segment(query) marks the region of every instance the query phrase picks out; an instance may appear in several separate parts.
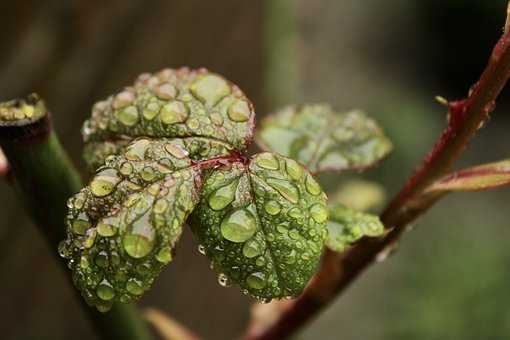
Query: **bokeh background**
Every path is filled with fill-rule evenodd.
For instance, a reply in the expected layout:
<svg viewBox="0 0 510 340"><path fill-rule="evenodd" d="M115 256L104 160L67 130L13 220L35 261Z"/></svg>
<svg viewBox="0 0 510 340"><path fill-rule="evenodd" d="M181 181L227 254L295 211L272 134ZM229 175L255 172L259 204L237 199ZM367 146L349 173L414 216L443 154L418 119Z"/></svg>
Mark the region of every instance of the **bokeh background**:
<svg viewBox="0 0 510 340"><path fill-rule="evenodd" d="M203 66L220 73L239 85L253 101L260 117L286 102L330 102L340 110L361 108L379 120L395 143L395 152L380 167L365 174L328 175L320 178L331 192L349 178L362 177L380 182L391 196L429 148L445 123L445 109L432 100L438 93L452 100L464 96L483 68L504 23L506 0L461 0L393 1L363 0L275 0L255 1L221 0L210 1L190 0L154 1L128 0L97 1L90 0L0 1L0 99L5 100L35 91L44 96L53 114L56 129L78 167L85 169L81 156L80 124L89 114L92 104L133 81L139 73L168 67ZM395 255L370 269L316 321L307 326L297 339L433 339L510 339L510 230L509 189L483 193L450 195L416 223L415 228L406 234ZM95 339L95 335L73 298L72 291L49 249L7 184L0 182L0 334L2 339ZM185 233L173 261L139 305L157 307L208 339L236 339L248 321L250 300L234 288L221 288L189 232ZM459 166L471 165L508 157L510 92L506 89L490 121L469 147Z"/></svg>

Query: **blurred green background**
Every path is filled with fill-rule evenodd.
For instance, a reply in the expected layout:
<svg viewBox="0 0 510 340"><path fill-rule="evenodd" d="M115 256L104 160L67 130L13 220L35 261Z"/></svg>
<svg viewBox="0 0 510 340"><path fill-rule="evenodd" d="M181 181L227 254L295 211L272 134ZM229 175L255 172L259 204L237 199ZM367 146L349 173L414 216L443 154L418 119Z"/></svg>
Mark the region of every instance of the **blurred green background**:
<svg viewBox="0 0 510 340"><path fill-rule="evenodd" d="M408 1L346 0L286 0L296 12L296 26L288 25L286 14L271 1L200 0L146 1L138 0L88 1L0 1L0 99L5 100L36 91L45 97L54 117L56 129L76 164L82 169L80 127L94 103L133 81L137 74L166 67L203 66L220 73L239 85L253 101L260 117L275 108L271 103L288 101L292 95L295 102L317 101L333 103L339 110L362 108L380 121L397 146L392 156L378 168L361 176L381 182L392 195L435 141L445 123L445 109L432 100L438 93L452 100L464 96L483 68L504 23L506 0L453 0ZM297 338L302 339L510 339L510 265L509 190L500 190L486 193L458 194L447 198L416 223L416 228L405 235L396 255L372 268ZM96 337L74 299L61 271L39 233L34 229L10 187L0 182L0 333L2 339L92 339ZM151 292L142 299L140 306L155 306L195 330L206 339L234 339L241 333L248 319L250 299L242 295L237 288L221 288L188 231L177 251L176 260L164 271ZM491 120L472 143L458 166L470 165L508 157L509 93L506 89ZM278 93L266 80L273 64L297 65L298 72L280 82L292 90ZM295 28L295 52L268 53L267 48L282 48L272 43L282 25L284 30ZM324 184L332 191L343 181L359 174L321 176ZM273 24L274 34L263 29L270 17Z"/></svg>

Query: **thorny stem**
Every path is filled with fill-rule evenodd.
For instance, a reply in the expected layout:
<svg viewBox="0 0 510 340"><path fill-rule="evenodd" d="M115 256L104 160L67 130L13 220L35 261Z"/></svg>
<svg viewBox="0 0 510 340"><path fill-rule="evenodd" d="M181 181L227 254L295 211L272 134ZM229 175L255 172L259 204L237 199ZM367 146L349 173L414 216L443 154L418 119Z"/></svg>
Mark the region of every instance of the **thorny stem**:
<svg viewBox="0 0 510 340"><path fill-rule="evenodd" d="M46 110L42 101L35 95L30 95L27 99L0 103L0 145L4 152L10 168L11 183L40 231L48 242L57 261L65 268L64 261L57 257L57 245L65 236L66 201L73 194L77 192L83 187L78 174L61 145L52 127L50 115ZM94 326L99 336L103 339L149 340L151 337L141 317L132 305L115 305L109 313L101 314L85 304L83 299L77 294L77 298Z"/></svg>
<svg viewBox="0 0 510 340"><path fill-rule="evenodd" d="M495 101L510 77L510 31L506 30L494 48L486 68L478 81L472 88L466 99L449 103L449 120L447 126L431 151L425 158L422 164L388 206L382 214L381 219L390 232L383 238L378 240L363 239L343 256L327 251L321 268L302 296L281 314L274 323L263 330L248 330L246 339L281 339L289 337L308 321L313 318L379 257L385 257L405 230L407 225L429 209L441 196L436 196L431 199L421 199L421 194L426 187L450 170L476 132L484 123L495 106Z"/></svg>

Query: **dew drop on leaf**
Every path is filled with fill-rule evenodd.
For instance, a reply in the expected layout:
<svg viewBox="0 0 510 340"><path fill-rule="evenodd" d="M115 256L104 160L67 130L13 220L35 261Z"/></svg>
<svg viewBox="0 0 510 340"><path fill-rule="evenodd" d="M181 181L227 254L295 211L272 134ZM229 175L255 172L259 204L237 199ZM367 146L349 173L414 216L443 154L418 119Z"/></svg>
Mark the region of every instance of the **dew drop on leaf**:
<svg viewBox="0 0 510 340"><path fill-rule="evenodd" d="M302 167L295 161L291 159L287 159L285 165L286 163L286 171L292 179L296 181L300 180L303 172Z"/></svg>
<svg viewBox="0 0 510 340"><path fill-rule="evenodd" d="M279 168L279 163L278 161L273 154L269 153L264 153L257 155L255 162L257 165L265 169L272 170L278 170Z"/></svg>
<svg viewBox="0 0 510 340"><path fill-rule="evenodd" d="M248 120L250 116L250 110L249 106L247 102L242 100L237 100L229 107L228 111L228 115L230 119L236 122L244 122Z"/></svg>
<svg viewBox="0 0 510 340"><path fill-rule="evenodd" d="M108 301L114 298L115 294L115 292L112 286L108 281L104 280L98 285L96 292L98 297L104 301Z"/></svg>
<svg viewBox="0 0 510 340"><path fill-rule="evenodd" d="M318 183L314 180L312 176L308 175L307 175L305 183L306 188L309 193L315 196L321 193L321 189Z"/></svg>
<svg viewBox="0 0 510 340"><path fill-rule="evenodd" d="M81 235L85 235L88 228L90 228L91 224L88 217L85 213L81 212L78 216L73 222L72 225L72 229L75 234Z"/></svg>
<svg viewBox="0 0 510 340"><path fill-rule="evenodd" d="M141 235L135 234L126 234L123 239L123 245L124 249L131 257L136 258L141 258L145 256L152 250L153 244L149 239Z"/></svg>
<svg viewBox="0 0 510 340"><path fill-rule="evenodd" d="M257 229L257 224L255 218L252 213L245 208L235 210L235 211L226 216L223 220L221 224L221 233L224 238L230 241L239 243L244 242L253 236Z"/></svg>
<svg viewBox="0 0 510 340"><path fill-rule="evenodd" d="M247 241L244 245L242 249L243 255L248 258L252 258L257 256L261 254L263 250L261 243L253 239Z"/></svg>
<svg viewBox="0 0 510 340"><path fill-rule="evenodd" d="M90 189L93 194L98 197L103 197L108 195L114 190L116 186L121 180L117 175L117 171L113 169L106 169L96 174L96 175L90 184Z"/></svg>
<svg viewBox="0 0 510 340"><path fill-rule="evenodd" d="M252 288L257 290L262 289L266 286L266 278L264 273L260 272L254 272L256 273L251 273L246 279L248 286Z"/></svg>
<svg viewBox="0 0 510 340"><path fill-rule="evenodd" d="M172 255L171 248L169 247L163 247L156 255L156 259L160 262L165 264L169 263L172 259Z"/></svg>
<svg viewBox="0 0 510 340"><path fill-rule="evenodd" d="M99 222L97 225L97 232L100 236L105 237L110 237L116 234L117 228L117 227L104 221L103 222Z"/></svg>
<svg viewBox="0 0 510 340"><path fill-rule="evenodd" d="M267 202L266 202L264 206L264 210L270 215L274 215L272 216L279 214L281 210L281 206L277 201L271 200Z"/></svg>
<svg viewBox="0 0 510 340"><path fill-rule="evenodd" d="M222 98L230 94L230 88L227 82L222 77L212 74L199 77L191 86L190 89L193 95L203 103L212 106L216 105Z"/></svg>
<svg viewBox="0 0 510 340"><path fill-rule="evenodd" d="M140 281L134 278L132 278L128 280L126 284L126 290L131 294L136 295L140 295L143 293L143 289Z"/></svg>
<svg viewBox="0 0 510 340"><path fill-rule="evenodd" d="M214 210L222 210L234 200L236 190L238 184L238 180L234 180L229 184L225 186L219 188L210 195L208 201L210 207Z"/></svg>
<svg viewBox="0 0 510 340"><path fill-rule="evenodd" d="M138 121L139 117L138 109L134 106L128 106L128 107L121 109L117 112L117 117L119 121L123 124L127 126L131 126L135 125Z"/></svg>
<svg viewBox="0 0 510 340"><path fill-rule="evenodd" d="M177 123L181 123L187 120L188 114L188 110L184 103L178 101L174 101L170 103L163 106L160 113L160 118L162 123L167 125Z"/></svg>
<svg viewBox="0 0 510 340"><path fill-rule="evenodd" d="M273 178L269 178L265 181L277 191L286 199L292 203L297 203L299 199L299 192L297 187L292 183L286 180L279 179ZM320 193L320 187L318 187L319 191Z"/></svg>
<svg viewBox="0 0 510 340"><path fill-rule="evenodd" d="M324 205L320 203L316 203L310 207L310 213L312 217L316 222L321 223L326 221L328 217L328 213L327 209Z"/></svg>

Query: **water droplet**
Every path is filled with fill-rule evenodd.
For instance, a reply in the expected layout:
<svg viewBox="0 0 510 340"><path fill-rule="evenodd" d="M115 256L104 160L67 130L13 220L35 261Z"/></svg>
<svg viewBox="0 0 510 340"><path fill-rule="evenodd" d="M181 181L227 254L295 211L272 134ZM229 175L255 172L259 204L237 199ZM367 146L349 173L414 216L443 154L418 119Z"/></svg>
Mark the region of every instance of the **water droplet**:
<svg viewBox="0 0 510 340"><path fill-rule="evenodd" d="M145 166L140 173L141 178L145 181L152 181L155 177L156 176L155 172L153 168L149 166Z"/></svg>
<svg viewBox="0 0 510 340"><path fill-rule="evenodd" d="M326 221L328 217L328 212L326 207L321 203L316 203L310 207L310 213L312 217L316 222L321 223Z"/></svg>
<svg viewBox="0 0 510 340"><path fill-rule="evenodd" d="M311 175L307 175L305 183L306 188L309 193L315 196L320 194L321 193L321 189L319 185L313 178Z"/></svg>
<svg viewBox="0 0 510 340"><path fill-rule="evenodd" d="M213 124L218 125L222 125L224 121L222 116L218 113L216 112L214 112L210 114L210 118L213 123Z"/></svg>
<svg viewBox="0 0 510 340"><path fill-rule="evenodd" d="M228 115L230 119L236 122L243 122L247 121L250 117L250 108L247 102L243 100L237 100L232 104L231 104L228 110Z"/></svg>
<svg viewBox="0 0 510 340"><path fill-rule="evenodd" d="M165 264L169 263L172 259L172 255L171 248L169 247L164 247L160 249L160 250L156 255L156 259L160 262Z"/></svg>
<svg viewBox="0 0 510 340"><path fill-rule="evenodd" d="M242 249L243 255L247 257L248 258L252 258L257 256L261 254L263 250L263 249L262 245L256 240L252 239L247 241L244 245Z"/></svg>
<svg viewBox="0 0 510 340"><path fill-rule="evenodd" d="M198 244L198 252L203 255L206 255L206 250L204 245L200 244L199 246Z"/></svg>
<svg viewBox="0 0 510 340"><path fill-rule="evenodd" d="M86 199L86 197L84 193L82 192L80 192L74 196L74 198L73 205L75 209L80 209L84 206Z"/></svg>
<svg viewBox="0 0 510 340"><path fill-rule="evenodd" d="M108 312L112 307L114 305L111 303L101 303L96 305L96 308L99 312L104 313Z"/></svg>
<svg viewBox="0 0 510 340"><path fill-rule="evenodd" d="M100 251L96 256L94 261L96 265L102 268L106 268L108 265L108 255L106 251Z"/></svg>
<svg viewBox="0 0 510 340"><path fill-rule="evenodd" d="M163 106L160 113L160 118L163 123L166 124L182 123L187 119L188 115L188 110L184 103L178 101L174 101L170 103Z"/></svg>
<svg viewBox="0 0 510 340"><path fill-rule="evenodd" d="M61 257L66 258L67 252L67 242L64 240L60 242L58 246L58 252Z"/></svg>
<svg viewBox="0 0 510 340"><path fill-rule="evenodd" d="M100 236L105 237L110 237L116 234L117 230L117 227L113 225L111 220L105 219L104 220L98 223L97 226L97 232Z"/></svg>
<svg viewBox="0 0 510 340"><path fill-rule="evenodd" d="M155 102L152 102L147 104L142 113L145 119L150 121L152 120L159 114L160 110L160 106L159 104Z"/></svg>
<svg viewBox="0 0 510 340"><path fill-rule="evenodd" d="M137 295L141 295L143 292L142 282L134 278L132 278L128 280L126 284L126 289L130 294Z"/></svg>
<svg viewBox="0 0 510 340"><path fill-rule="evenodd" d="M222 98L230 94L230 88L228 84L225 79L217 75L211 74L199 77L191 86L190 90L193 95L203 103L213 106L217 104Z"/></svg>
<svg viewBox="0 0 510 340"><path fill-rule="evenodd" d="M145 256L152 250L153 246L153 242L146 237L142 235L136 234L126 234L123 238L123 245L124 249L131 257L136 258L141 258Z"/></svg>
<svg viewBox="0 0 510 340"><path fill-rule="evenodd" d="M236 191L238 184L238 180L236 179L227 185L217 189L209 196L208 201L209 206L214 210L222 210L227 206L234 200Z"/></svg>
<svg viewBox="0 0 510 340"><path fill-rule="evenodd" d="M226 216L223 220L221 224L221 233L223 237L230 241L235 242L244 242L253 236L257 229L257 223L252 213L246 209L238 209Z"/></svg>
<svg viewBox="0 0 510 340"><path fill-rule="evenodd" d="M97 233L96 229L88 229L86 233L87 236L83 242L83 247L87 249L91 248L93 245L94 244Z"/></svg>
<svg viewBox="0 0 510 340"><path fill-rule="evenodd" d="M218 276L218 283L223 287L227 287L231 284L229 279L228 276L223 273L220 273Z"/></svg>
<svg viewBox="0 0 510 340"><path fill-rule="evenodd" d="M255 163L259 166L265 169L274 170L278 170L279 168L279 163L277 159L273 154L269 153L262 153L256 156L256 158Z"/></svg>
<svg viewBox="0 0 510 340"><path fill-rule="evenodd" d="M276 229L278 233L285 235L287 234L288 230L286 227L286 226L279 224L281 225L277 225Z"/></svg>
<svg viewBox="0 0 510 340"><path fill-rule="evenodd" d="M132 92L128 91L122 91L116 95L114 100L113 103L113 108L118 109L123 108L129 105L135 100L135 96Z"/></svg>
<svg viewBox="0 0 510 340"><path fill-rule="evenodd" d="M90 189L93 194L98 197L103 197L108 195L115 189L116 185L120 182L121 178L118 175L116 169L106 169L96 174L96 175L90 184Z"/></svg>
<svg viewBox="0 0 510 340"><path fill-rule="evenodd" d="M169 143L165 145L165 150L170 154L175 157L179 159L182 159L186 157L187 156L187 152L180 146L176 144L170 143Z"/></svg>
<svg viewBox="0 0 510 340"><path fill-rule="evenodd" d="M296 181L300 180L303 172L303 168L295 161L291 159L287 159L286 162L286 170L289 175L292 179Z"/></svg>
<svg viewBox="0 0 510 340"><path fill-rule="evenodd" d="M290 230L289 234L290 238L294 239L295 240L299 239L300 237L300 235L298 231L294 229L292 230Z"/></svg>
<svg viewBox="0 0 510 340"><path fill-rule="evenodd" d="M257 258L255 262L256 264L256 265L260 267L265 265L266 261L264 257L262 256L261 256Z"/></svg>
<svg viewBox="0 0 510 340"><path fill-rule="evenodd" d="M123 162L125 163L122 163L119 169L120 173L124 176L128 176L132 173L133 169L133 166L128 162Z"/></svg>
<svg viewBox="0 0 510 340"><path fill-rule="evenodd" d="M157 183L153 183L153 184L149 186L148 190L147 190L149 194L153 196L157 196L159 193L161 189L161 186Z"/></svg>
<svg viewBox="0 0 510 340"><path fill-rule="evenodd" d="M73 233L80 235L85 235L88 228L89 229L91 225L91 224L88 217L86 213L83 212L82 211L74 221L72 221L72 227Z"/></svg>
<svg viewBox="0 0 510 340"><path fill-rule="evenodd" d="M288 264L292 264L295 263L297 254L296 250L292 249L285 257L284 261Z"/></svg>
<svg viewBox="0 0 510 340"><path fill-rule="evenodd" d="M297 203L299 198L299 192L297 187L292 183L285 180L278 179L274 178L267 178L266 182L272 187L276 190L285 198L289 201L293 203Z"/></svg>
<svg viewBox="0 0 510 340"><path fill-rule="evenodd" d="M303 211L302 213L301 209L295 207L291 209L290 209L288 213L289 216L293 218L298 219L303 217Z"/></svg>
<svg viewBox="0 0 510 340"><path fill-rule="evenodd" d="M158 86L154 89L156 96L160 99L164 100L168 100L173 98L176 96L177 92L176 87L169 83L163 83Z"/></svg>
<svg viewBox="0 0 510 340"><path fill-rule="evenodd" d="M200 121L197 119L195 118L191 118L193 119L189 119L186 124L190 130L195 130L199 129L200 125Z"/></svg>
<svg viewBox="0 0 510 340"><path fill-rule="evenodd" d="M114 298L115 294L113 287L107 280L103 280L98 286L96 290L97 296L101 299L107 301L111 300Z"/></svg>
<svg viewBox="0 0 510 340"><path fill-rule="evenodd" d="M91 266L90 265L88 258L85 256L81 256L80 261L80 267L83 269L87 269Z"/></svg>
<svg viewBox="0 0 510 340"><path fill-rule="evenodd" d="M265 211L269 214L275 216L273 215L277 215L281 210L281 206L277 201L271 200L267 202L266 202L264 206Z"/></svg>
<svg viewBox="0 0 510 340"><path fill-rule="evenodd" d="M128 106L128 107L118 110L116 113L118 120L123 124L130 127L130 126L134 126L138 121L139 116L138 109L134 106Z"/></svg>
<svg viewBox="0 0 510 340"><path fill-rule="evenodd" d="M258 290L264 288L266 284L266 278L264 273L260 272L256 272L251 274L247 277L246 282L248 285L250 287Z"/></svg>
<svg viewBox="0 0 510 340"><path fill-rule="evenodd" d="M153 210L155 213L160 214L164 213L168 207L168 202L164 199L159 199L155 204Z"/></svg>
<svg viewBox="0 0 510 340"><path fill-rule="evenodd" d="M130 160L140 161L145 159L145 153L150 143L150 141L146 139L139 139L129 145L125 153L125 157Z"/></svg>

